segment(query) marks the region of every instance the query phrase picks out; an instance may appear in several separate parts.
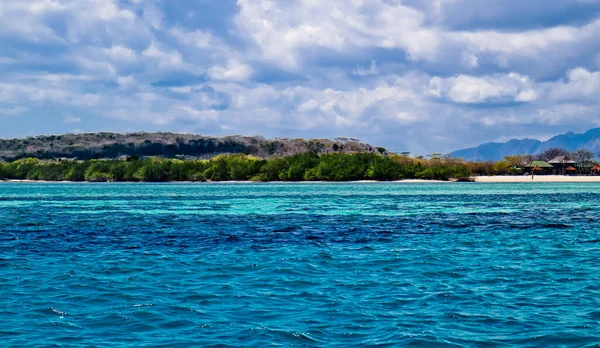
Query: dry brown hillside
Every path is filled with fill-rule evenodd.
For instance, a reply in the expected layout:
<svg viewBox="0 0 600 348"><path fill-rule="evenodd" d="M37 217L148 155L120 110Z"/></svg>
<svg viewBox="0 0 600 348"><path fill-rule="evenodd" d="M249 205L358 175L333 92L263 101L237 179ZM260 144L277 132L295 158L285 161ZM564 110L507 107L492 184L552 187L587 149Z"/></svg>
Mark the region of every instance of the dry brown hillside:
<svg viewBox="0 0 600 348"><path fill-rule="evenodd" d="M356 141L346 140L314 139L310 140L300 139L277 139L271 140L258 136L235 136L215 137L192 134L167 133L163 132L149 133L144 132L123 134L122 133L97 133L69 134L31 137L20 139L0 139L0 159L8 161L28 157L33 157L42 159L61 158L89 159L96 158L115 158L125 156L153 156L195 158L209 158L216 155L226 153L243 153L259 157L266 158L277 156L287 156L310 151L318 153L340 152L344 153L367 152L385 152L385 149Z"/></svg>

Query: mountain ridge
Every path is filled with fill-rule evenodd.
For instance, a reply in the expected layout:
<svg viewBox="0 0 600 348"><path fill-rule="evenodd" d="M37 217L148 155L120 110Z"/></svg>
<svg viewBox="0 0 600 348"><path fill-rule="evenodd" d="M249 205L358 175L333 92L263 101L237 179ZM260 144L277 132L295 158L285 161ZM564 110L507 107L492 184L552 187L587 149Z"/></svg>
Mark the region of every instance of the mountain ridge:
<svg viewBox="0 0 600 348"><path fill-rule="evenodd" d="M449 154L453 157L460 158L470 161L495 161L500 160L506 156L534 154L540 153L551 148L562 148L571 152L581 149L586 149L596 153L600 153L600 128L594 128L582 133L568 132L556 135L545 141L525 138L526 139L512 139L504 143L494 142L485 143L475 147L455 151Z"/></svg>

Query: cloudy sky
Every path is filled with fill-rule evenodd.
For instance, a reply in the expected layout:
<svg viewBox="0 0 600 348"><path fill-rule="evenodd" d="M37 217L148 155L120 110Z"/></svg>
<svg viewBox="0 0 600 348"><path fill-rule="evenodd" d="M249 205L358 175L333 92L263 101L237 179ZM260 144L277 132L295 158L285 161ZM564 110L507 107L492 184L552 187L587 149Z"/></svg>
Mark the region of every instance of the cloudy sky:
<svg viewBox="0 0 600 348"><path fill-rule="evenodd" d="M553 134L569 131L581 132L600 125L600 0L204 0L0 0L0 138L71 132L162 130L217 135L236 134L291 137L323 137L350 136L398 151L411 151L415 153L446 152L484 142L526 137L544 139Z"/></svg>

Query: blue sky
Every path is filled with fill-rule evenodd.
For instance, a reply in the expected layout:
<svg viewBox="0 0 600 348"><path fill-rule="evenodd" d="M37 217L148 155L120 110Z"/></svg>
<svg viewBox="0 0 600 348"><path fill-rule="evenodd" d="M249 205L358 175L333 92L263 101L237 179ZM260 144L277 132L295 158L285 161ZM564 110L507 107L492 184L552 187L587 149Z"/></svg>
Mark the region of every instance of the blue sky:
<svg viewBox="0 0 600 348"><path fill-rule="evenodd" d="M285 0L185 0L0 0L0 138L72 132L118 131L169 131L215 135L236 134L309 138L350 136L395 150L422 154L435 151L446 152L486 142L527 137L541 139L567 131L581 131L600 126L600 0Z"/></svg>

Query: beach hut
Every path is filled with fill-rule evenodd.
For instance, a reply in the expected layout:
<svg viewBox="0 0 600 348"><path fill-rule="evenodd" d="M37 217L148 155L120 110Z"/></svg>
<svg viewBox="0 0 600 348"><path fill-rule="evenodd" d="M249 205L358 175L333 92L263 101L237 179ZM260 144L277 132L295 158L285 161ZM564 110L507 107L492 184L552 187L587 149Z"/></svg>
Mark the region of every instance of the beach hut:
<svg viewBox="0 0 600 348"><path fill-rule="evenodd" d="M565 156L556 156L556 157L549 161L547 162L550 164L554 167L554 174L565 174L566 168L570 166L572 166L576 164L576 162L572 160Z"/></svg>
<svg viewBox="0 0 600 348"><path fill-rule="evenodd" d="M539 160L537 160L531 162L523 167L534 172L537 174L550 174L554 168L552 165L547 162Z"/></svg>
<svg viewBox="0 0 600 348"><path fill-rule="evenodd" d="M572 166L567 166L569 167L565 168L565 172L566 171L570 174L574 174L572 173L577 171L577 169L576 168Z"/></svg>

